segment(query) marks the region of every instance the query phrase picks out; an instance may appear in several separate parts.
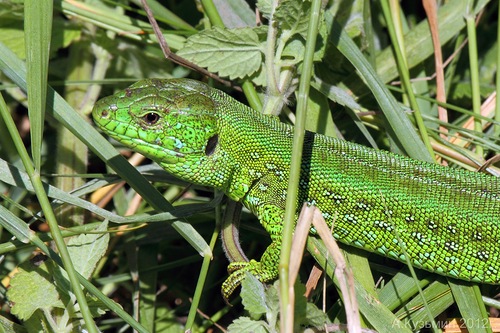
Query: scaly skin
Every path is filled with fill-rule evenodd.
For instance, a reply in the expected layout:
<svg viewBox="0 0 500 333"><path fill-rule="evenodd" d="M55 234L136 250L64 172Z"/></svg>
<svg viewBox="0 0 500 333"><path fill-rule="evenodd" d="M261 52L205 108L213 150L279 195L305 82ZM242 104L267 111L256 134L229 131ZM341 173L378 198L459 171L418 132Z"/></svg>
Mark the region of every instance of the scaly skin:
<svg viewBox="0 0 500 333"><path fill-rule="evenodd" d="M412 265L438 274L470 281L496 284L500 283L500 194L500 183L497 177L430 164L340 140L308 132L305 139L300 187L299 201L316 205L330 225L334 223L333 234L339 241L401 261L405 261L399 240L403 242ZM200 82L186 79L171 80L143 80L116 94L100 100L94 107L93 116L96 123L103 131L120 142L158 162L168 172L186 181L216 188L223 191L233 200L240 201L257 216L273 241L258 261L231 263L228 268L230 275L221 288L226 299L243 280L247 270L264 282L277 278L280 251L282 224L292 146L292 127L279 122L275 117L265 116L234 100L225 94Z"/></svg>

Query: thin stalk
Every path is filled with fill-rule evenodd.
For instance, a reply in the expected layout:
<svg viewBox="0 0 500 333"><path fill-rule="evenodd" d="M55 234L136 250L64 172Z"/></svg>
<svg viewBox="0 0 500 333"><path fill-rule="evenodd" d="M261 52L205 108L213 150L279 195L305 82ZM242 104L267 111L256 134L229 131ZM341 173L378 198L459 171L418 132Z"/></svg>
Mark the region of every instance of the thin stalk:
<svg viewBox="0 0 500 333"><path fill-rule="evenodd" d="M281 249L279 269L280 291L280 304L282 316L280 320L281 332L293 332L293 311L294 297L293 290L290 291L289 278L288 273L291 249L292 238L295 222L297 200L302 159L302 149L304 140L305 132L306 110L309 93L311 76L313 68L313 60L318 30L320 16L321 0L314 0L312 4L306 42L303 67L299 86L297 102L297 114L293 138L293 147L287 196L285 206L285 214L283 224L283 235Z"/></svg>
<svg viewBox="0 0 500 333"><path fill-rule="evenodd" d="M468 40L469 60L471 81L472 101L473 111L475 115L481 115L481 105L480 88L479 71L477 48L477 42L475 24L475 19L472 13L465 16L467 30ZM479 133L482 133L482 126L480 118L474 118L474 130ZM476 152L479 156L483 156L484 152L482 145L476 145Z"/></svg>
<svg viewBox="0 0 500 333"><path fill-rule="evenodd" d="M277 78L279 74L279 70L276 70L275 66L275 62L276 42L277 31L274 19L274 11L278 5L278 1L274 0L271 5L271 12L268 27L268 31L266 43L265 54L266 79L267 89L267 94L273 96L279 95L279 90L277 82ZM267 114L271 114L273 108L268 107L268 102L269 96L266 96L266 103L264 113Z"/></svg>
<svg viewBox="0 0 500 333"><path fill-rule="evenodd" d="M496 103L495 120L500 123L500 75L496 75ZM496 124L494 128L494 136L499 138L500 134L500 125ZM497 24L497 45L500 45L500 24ZM499 69L500 67L500 49L497 48L497 69ZM498 19L497 17L497 22L500 22L500 6L498 6L497 11Z"/></svg>
<svg viewBox="0 0 500 333"><path fill-rule="evenodd" d="M408 67L404 52L405 48L404 43L404 37L397 38L402 34L397 32L399 30L395 24L393 19L393 15L391 15L391 7L394 8L392 12L399 16L399 5L396 1L390 0L386 0L381 2L382 7L391 39L394 45L394 51L396 56L398 68L405 91L408 96L410 105L414 112L414 116L421 138L425 145L431 157L434 159L434 154L420 110L414 93L409 75Z"/></svg>
<svg viewBox="0 0 500 333"><path fill-rule="evenodd" d="M192 301L185 328L189 331L191 331L195 320L200 301L202 296L203 290L208 272L209 266L212 260L212 255L204 254L202 265L200 273ZM210 241L209 246L213 254L215 245L217 241L220 231L220 227L222 223L221 205L217 205L215 209L216 221L216 228L215 228Z"/></svg>

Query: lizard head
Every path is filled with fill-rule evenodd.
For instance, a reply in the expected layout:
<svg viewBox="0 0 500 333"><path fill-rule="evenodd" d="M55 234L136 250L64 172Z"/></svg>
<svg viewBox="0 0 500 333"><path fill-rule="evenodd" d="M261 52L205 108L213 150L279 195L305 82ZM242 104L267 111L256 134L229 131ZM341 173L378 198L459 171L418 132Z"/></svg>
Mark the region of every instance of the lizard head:
<svg viewBox="0 0 500 333"><path fill-rule="evenodd" d="M217 106L215 100L210 95L212 88L198 81L183 79L162 80L154 79L147 79L138 82L122 91L99 100L95 105L92 113L94 120L98 127L111 137L128 147L154 160L170 173L184 180L208 186L221 187L223 175L219 174L228 171L220 167L220 156L215 153L218 148L218 123L216 115Z"/></svg>

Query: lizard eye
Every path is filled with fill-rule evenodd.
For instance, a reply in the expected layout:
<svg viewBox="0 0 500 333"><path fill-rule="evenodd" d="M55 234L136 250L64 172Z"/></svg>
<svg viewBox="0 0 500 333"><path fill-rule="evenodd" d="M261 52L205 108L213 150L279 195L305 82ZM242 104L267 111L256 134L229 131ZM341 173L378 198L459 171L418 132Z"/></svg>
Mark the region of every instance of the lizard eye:
<svg viewBox="0 0 500 333"><path fill-rule="evenodd" d="M142 117L143 121L149 125L153 125L157 123L160 119L160 118L159 114L152 112L150 112L146 114Z"/></svg>
<svg viewBox="0 0 500 333"><path fill-rule="evenodd" d="M207 144L205 149L205 153L208 157L209 156L214 153L216 146L217 148L218 140L218 134L214 135L208 139Z"/></svg>

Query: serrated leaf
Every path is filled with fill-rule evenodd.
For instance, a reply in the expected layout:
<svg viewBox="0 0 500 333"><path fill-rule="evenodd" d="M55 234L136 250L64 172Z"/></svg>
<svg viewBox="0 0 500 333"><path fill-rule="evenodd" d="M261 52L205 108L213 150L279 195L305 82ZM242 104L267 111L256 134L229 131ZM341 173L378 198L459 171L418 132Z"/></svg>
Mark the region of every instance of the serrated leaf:
<svg viewBox="0 0 500 333"><path fill-rule="evenodd" d="M252 332L255 333L264 333L268 332L267 326L264 321L255 321L250 318L246 317L240 317L233 322L228 328L228 333Z"/></svg>
<svg viewBox="0 0 500 333"><path fill-rule="evenodd" d="M186 333L185 327L177 320L177 313L175 309L171 309L166 306L158 306L157 304L155 316L156 317L155 322L155 332L181 333Z"/></svg>
<svg viewBox="0 0 500 333"><path fill-rule="evenodd" d="M7 292L7 297L13 304L11 312L22 320L26 320L30 318L37 309L45 309L49 311L55 307L60 308L64 308L64 303L60 300L60 296L54 284L47 265L53 265L52 261L46 261L37 265L30 262L25 263L19 267L19 272L11 279L11 286Z"/></svg>
<svg viewBox="0 0 500 333"><path fill-rule="evenodd" d="M286 40L286 44L282 52L281 57L282 59L286 60L287 64L297 64L303 61L305 50L305 35L294 34ZM316 43L313 59L314 62L322 61L325 51L327 36L326 26L322 15L319 26L319 32L318 37Z"/></svg>
<svg viewBox="0 0 500 333"><path fill-rule="evenodd" d="M242 303L243 303L245 309L250 313L252 317L259 318L263 314L267 313L269 310L266 303L266 295L264 287L262 283L255 277L250 273L246 271L246 275L241 285L242 289L241 290Z"/></svg>
<svg viewBox="0 0 500 333"><path fill-rule="evenodd" d="M329 322L327 315L314 304L308 302L306 306L306 317L304 323L303 321L303 325L307 326L322 327L324 324Z"/></svg>
<svg viewBox="0 0 500 333"><path fill-rule="evenodd" d="M102 302L95 297L91 296L87 298L88 306L93 318L96 318L104 314L109 310L107 306Z"/></svg>
<svg viewBox="0 0 500 333"><path fill-rule="evenodd" d="M22 326L12 321L5 317L0 315L0 333L24 333L28 331Z"/></svg>
<svg viewBox="0 0 500 333"><path fill-rule="evenodd" d="M305 47L304 40L302 39L296 38L292 38L292 39L288 41L284 49L283 48L282 58L286 58L287 62L287 63L296 64L300 62L302 62L304 54Z"/></svg>
<svg viewBox="0 0 500 333"><path fill-rule="evenodd" d="M259 41L263 42L264 44L267 40L268 30L269 29L267 25L262 25L252 28L252 31L256 33L258 37Z"/></svg>
<svg viewBox="0 0 500 333"><path fill-rule="evenodd" d="M206 67L209 71L218 73L220 76L229 77L231 80L237 78L243 78L251 75L260 69L262 62L263 48L262 44L259 40L257 33L250 28L232 29L224 29L216 27L212 29L206 30L190 37L186 41L185 47L178 51L178 55L203 67Z"/></svg>
<svg viewBox="0 0 500 333"><path fill-rule="evenodd" d="M331 85L324 85L327 86L322 92L329 91L325 95L333 101L339 104L349 108L352 110L361 110L362 108L355 100L352 95L351 95L345 90L341 88Z"/></svg>
<svg viewBox="0 0 500 333"><path fill-rule="evenodd" d="M270 310L270 311L278 313L279 311L280 304L279 303L279 280L276 280L273 285L266 290L266 296L267 306Z"/></svg>
<svg viewBox="0 0 500 333"><path fill-rule="evenodd" d="M248 3L244 0L212 0L223 21L225 26L229 28L239 28L256 25L255 15L255 11L251 9Z"/></svg>
<svg viewBox="0 0 500 333"><path fill-rule="evenodd" d="M353 39L356 37L365 35L364 28L364 21L363 17L365 2L364 0L351 0L348 7L340 2L333 2L331 6L327 10L334 16L336 21L342 26L344 31Z"/></svg>
<svg viewBox="0 0 500 333"><path fill-rule="evenodd" d="M249 77L249 78L253 83L256 86L261 86L261 87L265 86L266 82L266 72L264 67L261 67L258 71Z"/></svg>
<svg viewBox="0 0 500 333"><path fill-rule="evenodd" d="M71 238L68 243L68 250L75 268L82 276L89 278L92 274L98 262L106 252L109 240L109 234L107 233L102 234L96 233L92 233L90 234L82 234L76 237ZM103 232L107 230L108 223L105 221L94 231L99 232Z"/></svg>
<svg viewBox="0 0 500 333"><path fill-rule="evenodd" d="M305 42L303 38L298 37L294 37L288 41L284 49L282 54L282 58L286 60L288 64L297 64L303 61L305 50ZM324 54L324 50L323 43L318 43L323 39L318 39L317 49L314 54L313 61L317 62L322 60Z"/></svg>
<svg viewBox="0 0 500 333"><path fill-rule="evenodd" d="M275 21L277 21L281 30L289 30L289 37L295 34L299 34L306 38L307 31L310 18L311 3L310 1L284 0L279 3L273 17Z"/></svg>
<svg viewBox="0 0 500 333"><path fill-rule="evenodd" d="M271 14L272 8L272 0L258 0L256 6L260 12L262 16L266 18L267 19L269 19Z"/></svg>
<svg viewBox="0 0 500 333"><path fill-rule="evenodd" d="M42 311L37 311L28 319L23 322L23 326L26 330L29 333L54 332L53 331L48 323L47 319Z"/></svg>
<svg viewBox="0 0 500 333"><path fill-rule="evenodd" d="M306 290L305 286L298 281L297 281L294 286L295 292L295 306L294 311L295 315L294 315L296 323L297 324L305 323L306 321L305 319L307 315L306 311L307 305L307 300L305 296L304 295Z"/></svg>

